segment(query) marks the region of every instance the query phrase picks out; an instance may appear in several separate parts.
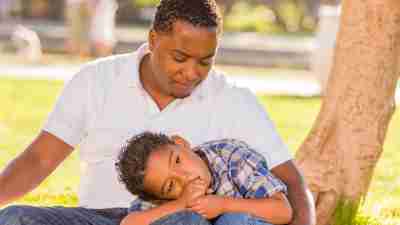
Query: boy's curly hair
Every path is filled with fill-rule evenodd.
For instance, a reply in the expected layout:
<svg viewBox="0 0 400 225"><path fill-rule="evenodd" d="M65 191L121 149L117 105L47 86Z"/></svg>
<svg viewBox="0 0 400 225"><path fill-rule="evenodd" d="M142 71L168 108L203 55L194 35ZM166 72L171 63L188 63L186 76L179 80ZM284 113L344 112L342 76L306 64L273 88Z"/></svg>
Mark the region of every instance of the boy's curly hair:
<svg viewBox="0 0 400 225"><path fill-rule="evenodd" d="M218 33L222 32L222 17L215 0L161 0L157 8L154 18L153 22L152 27L156 32L161 32L168 33L172 31L172 27L175 22L179 20L187 22L195 26L206 27L217 27Z"/></svg>
<svg viewBox="0 0 400 225"><path fill-rule="evenodd" d="M155 201L159 199L149 193L145 192L144 185L144 181L145 173L147 162L151 153L166 145L174 143L169 137L163 134L159 134L148 132L144 132L129 139L126 144L122 147L117 160L116 164L115 164L120 182L124 184L129 192L140 197L141 198L146 201Z"/></svg>

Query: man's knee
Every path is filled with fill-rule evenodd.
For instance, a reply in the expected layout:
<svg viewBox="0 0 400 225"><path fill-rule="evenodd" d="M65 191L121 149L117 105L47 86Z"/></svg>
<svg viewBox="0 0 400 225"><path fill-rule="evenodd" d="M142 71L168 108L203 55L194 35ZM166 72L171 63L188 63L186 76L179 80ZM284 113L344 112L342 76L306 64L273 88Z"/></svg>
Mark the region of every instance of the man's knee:
<svg viewBox="0 0 400 225"><path fill-rule="evenodd" d="M209 221L205 218L198 214L194 212L188 211L182 211L167 216L160 219L151 224L152 225L210 225Z"/></svg>
<svg viewBox="0 0 400 225"><path fill-rule="evenodd" d="M218 217L215 221L214 225L273 225L258 217L251 216L250 214L244 213L225 213Z"/></svg>
<svg viewBox="0 0 400 225"><path fill-rule="evenodd" d="M217 225L250 225L250 215L245 213L227 213L223 214L217 218L214 224Z"/></svg>
<svg viewBox="0 0 400 225"><path fill-rule="evenodd" d="M39 224L36 219L39 218L39 208L30 206L10 206L0 210L0 224L3 225L34 225Z"/></svg>

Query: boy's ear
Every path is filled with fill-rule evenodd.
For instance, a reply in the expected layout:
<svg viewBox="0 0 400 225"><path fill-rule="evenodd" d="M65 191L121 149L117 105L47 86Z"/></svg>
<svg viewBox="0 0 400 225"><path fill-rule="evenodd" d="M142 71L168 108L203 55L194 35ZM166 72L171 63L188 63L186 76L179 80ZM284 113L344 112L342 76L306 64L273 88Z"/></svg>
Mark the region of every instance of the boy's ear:
<svg viewBox="0 0 400 225"><path fill-rule="evenodd" d="M186 148L190 148L190 145L188 141L187 141L183 138L178 135L172 135L171 138L174 143L178 145L180 145Z"/></svg>

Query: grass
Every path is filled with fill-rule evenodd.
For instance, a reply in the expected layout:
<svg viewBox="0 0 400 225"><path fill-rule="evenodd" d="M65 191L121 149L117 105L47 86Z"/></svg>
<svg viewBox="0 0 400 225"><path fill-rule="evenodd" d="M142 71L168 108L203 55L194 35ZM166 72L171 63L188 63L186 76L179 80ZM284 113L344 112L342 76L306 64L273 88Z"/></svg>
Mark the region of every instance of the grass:
<svg viewBox="0 0 400 225"><path fill-rule="evenodd" d="M63 83L59 81L29 80L17 80L10 78L0 78L0 101L2 106L0 112L0 170L16 155L30 143L37 133L53 105L57 95L61 90ZM381 159L377 165L369 193L356 219L355 225L391 225L400 224L400 175L400 155L398 151L400 144L398 136L400 129L400 114L398 110L392 119ZM304 139L310 129L319 110L320 104L320 98L306 98L275 96L259 96L260 101L264 104L282 137L292 150L297 149ZM18 203L38 205L66 205L73 206L77 204L76 192L79 181L78 171L79 159L77 152L74 152L61 167L56 170L40 187L22 199Z"/></svg>

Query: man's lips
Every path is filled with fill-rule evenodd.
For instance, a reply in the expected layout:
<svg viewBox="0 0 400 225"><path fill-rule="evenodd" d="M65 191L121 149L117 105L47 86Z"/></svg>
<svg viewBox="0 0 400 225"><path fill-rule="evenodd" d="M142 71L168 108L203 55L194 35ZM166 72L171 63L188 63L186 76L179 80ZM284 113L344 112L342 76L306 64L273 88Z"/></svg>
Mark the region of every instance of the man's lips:
<svg viewBox="0 0 400 225"><path fill-rule="evenodd" d="M190 89L194 87L195 85L195 83L188 83L186 84L178 82L174 82L174 84L182 88L183 89Z"/></svg>

